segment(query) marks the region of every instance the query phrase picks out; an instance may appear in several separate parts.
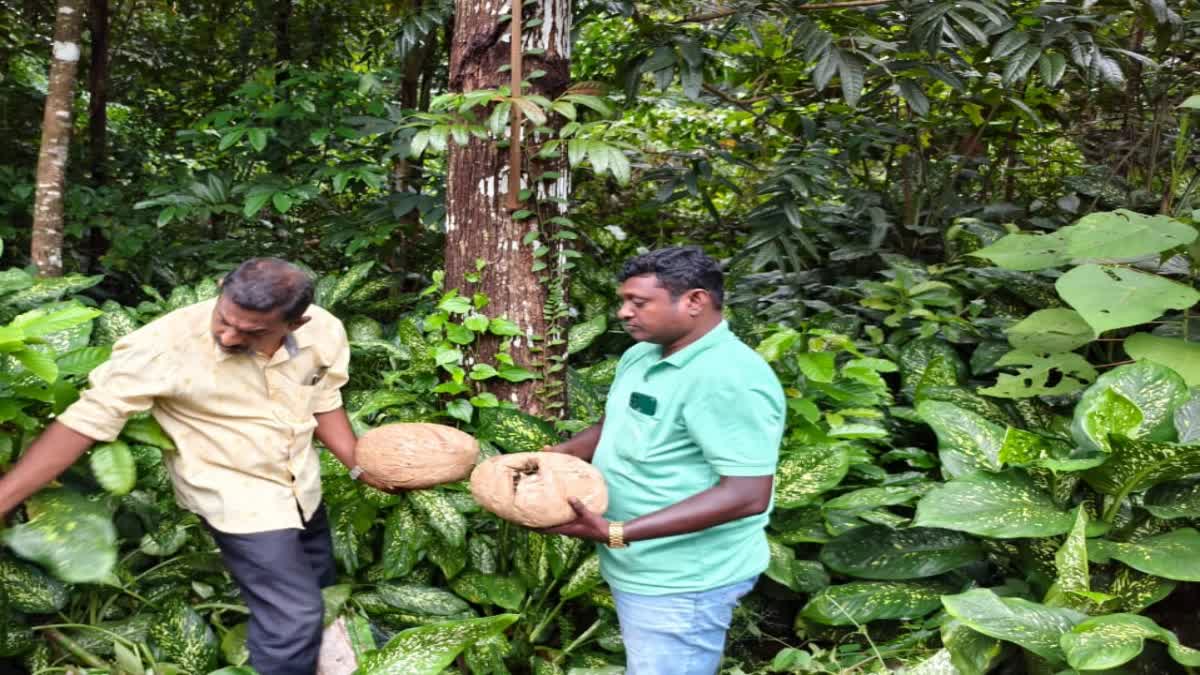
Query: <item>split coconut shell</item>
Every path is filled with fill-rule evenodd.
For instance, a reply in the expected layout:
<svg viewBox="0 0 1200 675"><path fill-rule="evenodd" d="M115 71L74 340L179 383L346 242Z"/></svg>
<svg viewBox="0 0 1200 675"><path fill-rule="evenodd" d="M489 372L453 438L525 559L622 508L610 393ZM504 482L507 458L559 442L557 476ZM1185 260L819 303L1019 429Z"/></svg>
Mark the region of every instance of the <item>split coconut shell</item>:
<svg viewBox="0 0 1200 675"><path fill-rule="evenodd" d="M470 475L479 455L480 447L478 441L468 434L450 426L428 423L398 423L380 426L359 437L356 450L356 462L373 478L393 489L422 489L466 479Z"/></svg>
<svg viewBox="0 0 1200 675"><path fill-rule="evenodd" d="M477 502L486 509L506 520L531 528L555 527L576 519L576 514L567 501L567 497L577 497L591 511L602 513L608 508L607 488L601 473L589 463L571 455L552 452L528 452L494 456L479 464L471 475L471 492Z"/></svg>

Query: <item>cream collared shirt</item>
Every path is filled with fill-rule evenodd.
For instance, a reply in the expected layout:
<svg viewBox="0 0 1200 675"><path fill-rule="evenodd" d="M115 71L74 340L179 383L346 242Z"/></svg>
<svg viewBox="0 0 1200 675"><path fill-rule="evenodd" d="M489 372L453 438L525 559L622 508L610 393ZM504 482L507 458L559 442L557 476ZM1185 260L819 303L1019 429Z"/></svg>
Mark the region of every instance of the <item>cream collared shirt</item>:
<svg viewBox="0 0 1200 675"><path fill-rule="evenodd" d="M311 440L316 426L314 415L342 407L340 388L348 379L349 346L343 324L330 313L313 305L305 312L312 319L292 333L272 357L227 354L218 347L211 333L211 316L216 300L208 300L172 312L117 341L110 359L90 374L91 387L57 419L66 426L98 441L115 440L129 416L148 409L178 447L163 454L172 478L178 504L206 519L217 530L236 534L302 527L319 506L321 496L319 460Z"/></svg>

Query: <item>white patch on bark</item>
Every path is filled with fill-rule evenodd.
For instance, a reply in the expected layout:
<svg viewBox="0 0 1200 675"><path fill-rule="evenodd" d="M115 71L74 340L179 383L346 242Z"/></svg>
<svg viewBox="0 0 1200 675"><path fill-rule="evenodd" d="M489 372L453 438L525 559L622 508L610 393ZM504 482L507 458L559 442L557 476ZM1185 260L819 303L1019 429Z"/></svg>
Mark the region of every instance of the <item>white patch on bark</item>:
<svg viewBox="0 0 1200 675"><path fill-rule="evenodd" d="M58 7L58 12L68 15L72 14L75 12L74 8L67 6L63 5Z"/></svg>
<svg viewBox="0 0 1200 675"><path fill-rule="evenodd" d="M72 62L78 62L80 54L80 49L78 44L73 42L63 42L55 41L53 44L53 57L57 60Z"/></svg>
<svg viewBox="0 0 1200 675"><path fill-rule="evenodd" d="M70 111L64 110L60 110L55 113L56 117L60 119L70 119Z"/></svg>
<svg viewBox="0 0 1200 675"><path fill-rule="evenodd" d="M496 194L497 183L500 177L495 176L489 176L481 179L477 186L477 192L489 200L494 198ZM502 172L507 173L505 168Z"/></svg>

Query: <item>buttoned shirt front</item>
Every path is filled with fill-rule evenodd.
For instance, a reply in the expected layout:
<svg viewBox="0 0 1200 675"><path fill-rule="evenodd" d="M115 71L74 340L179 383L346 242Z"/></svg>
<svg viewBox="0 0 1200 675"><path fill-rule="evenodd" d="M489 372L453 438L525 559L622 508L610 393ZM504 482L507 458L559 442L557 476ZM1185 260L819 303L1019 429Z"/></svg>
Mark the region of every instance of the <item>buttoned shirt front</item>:
<svg viewBox="0 0 1200 675"><path fill-rule="evenodd" d="M91 387L57 419L67 427L101 442L116 439L129 416L148 409L174 442L176 450L163 452L179 505L205 518L215 529L235 534L302 527L319 506L321 496L319 459L312 443L316 415L342 407L340 388L348 379L349 346L342 323L327 311L312 305L305 313L311 319L289 336L270 358L259 354L230 354L220 349L210 331L215 299L179 309L122 338L114 345L111 358L90 374Z"/></svg>

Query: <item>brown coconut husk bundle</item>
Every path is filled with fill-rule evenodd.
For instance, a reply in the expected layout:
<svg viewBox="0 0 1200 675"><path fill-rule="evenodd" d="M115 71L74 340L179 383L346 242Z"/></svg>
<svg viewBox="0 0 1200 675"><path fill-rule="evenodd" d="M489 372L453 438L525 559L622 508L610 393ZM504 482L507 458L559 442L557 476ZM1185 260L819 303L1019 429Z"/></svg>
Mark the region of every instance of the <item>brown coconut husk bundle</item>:
<svg viewBox="0 0 1200 675"><path fill-rule="evenodd" d="M529 452L494 456L479 464L471 474L471 492L477 502L486 509L506 520L531 528L554 527L575 520L576 514L568 502L568 497L577 497L591 511L602 513L608 508L607 488L601 473L590 464L572 455L550 452Z"/></svg>
<svg viewBox="0 0 1200 675"><path fill-rule="evenodd" d="M422 489L467 479L478 459L480 447L478 441L468 434L452 427L429 423L398 423L380 426L359 437L356 452L357 463L369 475L393 489Z"/></svg>

